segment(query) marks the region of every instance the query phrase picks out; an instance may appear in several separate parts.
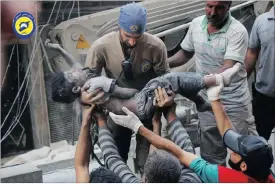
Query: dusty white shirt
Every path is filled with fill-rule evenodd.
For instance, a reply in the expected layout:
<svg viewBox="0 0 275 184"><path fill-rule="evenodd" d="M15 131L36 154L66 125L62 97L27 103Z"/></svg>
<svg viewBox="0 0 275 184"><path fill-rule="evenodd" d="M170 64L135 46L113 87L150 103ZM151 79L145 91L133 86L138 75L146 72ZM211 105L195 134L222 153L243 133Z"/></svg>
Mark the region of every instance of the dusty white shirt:
<svg viewBox="0 0 275 184"><path fill-rule="evenodd" d="M224 105L235 106L244 106L250 103L251 98L246 77L247 76L244 65L244 61L248 45L248 33L246 29L240 22L230 15L225 25L217 32L210 35L208 34L207 27L208 20L207 20L206 16L195 18L192 22L190 26L187 34L185 38L181 44L182 49L195 52L196 72L205 75L209 74L214 73L223 66L225 60L233 60L241 63L242 67L241 71L235 76L234 76L230 86L223 88L221 95L221 99ZM202 95L207 98L206 90L202 90Z"/></svg>

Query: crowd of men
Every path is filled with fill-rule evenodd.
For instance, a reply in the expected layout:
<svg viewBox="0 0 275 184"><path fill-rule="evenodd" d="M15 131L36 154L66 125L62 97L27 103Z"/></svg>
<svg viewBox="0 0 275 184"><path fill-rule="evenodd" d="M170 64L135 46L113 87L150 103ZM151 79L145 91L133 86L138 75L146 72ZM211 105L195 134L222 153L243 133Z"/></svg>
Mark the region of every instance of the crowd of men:
<svg viewBox="0 0 275 184"><path fill-rule="evenodd" d="M153 118L140 120L131 108L122 107L123 115L110 112L107 116L98 106L106 96L106 91L102 90L87 91L88 87L84 86L79 97L82 104L82 124L75 156L75 165L77 182L128 182L157 182L162 183L193 182L197 183L204 182L275 182L275 177L271 170L273 162L273 155L271 146L267 142L275 125L275 60L274 56L275 32L275 11L273 6L270 11L258 16L249 35L245 27L229 13L232 1L213 1L207 0L205 6L206 15L193 20L184 39L181 44L181 49L173 56L167 59L167 52L165 44L157 37L145 32L147 13L145 8L138 4L132 3L121 7L119 18L119 31L106 34L94 42L87 54L86 66L100 76L103 67L107 75L118 87L142 90L150 80L171 72L170 68L184 65L194 56L196 65L196 73L202 76L222 74L227 70L237 65L241 66L232 79L229 86L225 85L225 81L221 79L215 85L201 90L199 95L210 101L212 110L198 113L199 123L200 157L196 156L190 138L175 113L174 93L160 86L154 89L154 104L155 110ZM105 165L89 173L89 164L91 147L90 136L91 117L95 119L99 128L99 144L103 154ZM137 144L136 151L138 169L142 177L138 178L129 168L126 163L133 131L135 132ZM253 92L253 100L252 100L247 82L258 60L259 68ZM167 131L170 139L160 137L161 117L162 113L168 122ZM229 150L230 157L228 163L231 168L226 168L226 158Z"/></svg>

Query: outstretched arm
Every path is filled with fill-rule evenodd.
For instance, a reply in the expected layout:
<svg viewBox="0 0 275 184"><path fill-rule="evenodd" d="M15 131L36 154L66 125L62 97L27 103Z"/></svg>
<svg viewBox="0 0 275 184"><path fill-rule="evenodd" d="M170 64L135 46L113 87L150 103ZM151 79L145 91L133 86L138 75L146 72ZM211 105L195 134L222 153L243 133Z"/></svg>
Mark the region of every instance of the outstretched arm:
<svg viewBox="0 0 275 184"><path fill-rule="evenodd" d="M147 139L150 143L156 147L156 148L165 150L171 153L179 159L182 164L188 167L191 163L191 162L197 158L199 157L195 155L195 154L187 152L183 150L177 145L171 141L167 139L163 138L158 135L157 135L143 126L141 126L138 131L138 133Z"/></svg>
<svg viewBox="0 0 275 184"><path fill-rule="evenodd" d="M188 167L194 159L198 158L195 154L189 153L183 150L178 146L174 143L170 141L167 139L163 138L144 127L143 125L137 116L132 112L127 109L128 108L123 107L122 110L128 115L126 116L120 115L116 115L113 113L109 113L110 117L114 120L115 123L128 128L141 135L147 139L152 145L159 149L163 149L170 152L176 156L181 162L183 164ZM155 97L154 101L154 105L158 107L163 107L171 105L171 101L173 102L174 94L172 94L169 97L164 88L159 88L155 90L156 97ZM170 115L169 119L175 119L175 114L173 118L173 114L171 112ZM159 95L158 91L162 93L164 93L164 95Z"/></svg>
<svg viewBox="0 0 275 184"><path fill-rule="evenodd" d="M213 110L217 124L218 129L222 137L223 137L224 133L229 129L233 129L233 127L229 118L228 117L220 100L220 93L224 85L223 84L222 79L219 86L212 87L207 90L207 93L209 101L211 101L212 110Z"/></svg>
<svg viewBox="0 0 275 184"><path fill-rule="evenodd" d="M90 151L91 147L90 136L90 125L91 113L95 107L94 105L89 108L87 108L83 107L83 112L82 110L83 115L81 128L79 137L78 142L76 148L74 164L75 164L76 178L76 182L79 183L84 183L89 182L89 171Z"/></svg>
<svg viewBox="0 0 275 184"><path fill-rule="evenodd" d="M81 69L84 67L78 62L77 61L77 60L65 50L58 44L56 44L50 43L50 41L48 38L45 42L45 46L47 46L47 47L55 50L61 54L71 67L73 67Z"/></svg>

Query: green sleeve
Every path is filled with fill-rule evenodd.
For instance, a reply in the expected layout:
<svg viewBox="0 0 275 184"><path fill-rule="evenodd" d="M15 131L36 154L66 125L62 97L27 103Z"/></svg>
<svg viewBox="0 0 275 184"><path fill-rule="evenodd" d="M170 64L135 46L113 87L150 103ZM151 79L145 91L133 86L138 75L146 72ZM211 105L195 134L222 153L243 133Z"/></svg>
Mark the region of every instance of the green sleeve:
<svg viewBox="0 0 275 184"><path fill-rule="evenodd" d="M190 165L190 169L194 171L200 178L204 183L218 183L218 165L211 164L204 160L200 158L196 158L198 159L193 160Z"/></svg>

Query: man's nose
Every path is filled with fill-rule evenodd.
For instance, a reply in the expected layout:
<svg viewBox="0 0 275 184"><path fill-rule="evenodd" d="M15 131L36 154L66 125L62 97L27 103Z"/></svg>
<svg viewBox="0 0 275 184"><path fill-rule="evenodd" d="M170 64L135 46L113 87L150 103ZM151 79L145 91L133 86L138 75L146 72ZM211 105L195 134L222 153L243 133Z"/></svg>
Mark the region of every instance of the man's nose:
<svg viewBox="0 0 275 184"><path fill-rule="evenodd" d="M210 12L211 17L212 16L215 16L216 14L216 9L217 8L213 7Z"/></svg>
<svg viewBox="0 0 275 184"><path fill-rule="evenodd" d="M137 41L133 38L131 38L128 40L128 44L131 46L135 46L136 42Z"/></svg>

